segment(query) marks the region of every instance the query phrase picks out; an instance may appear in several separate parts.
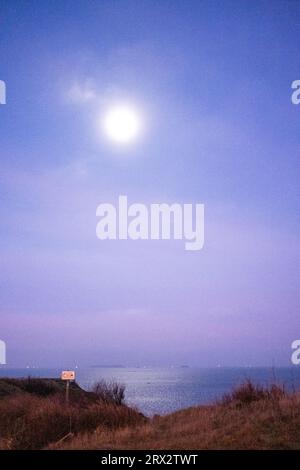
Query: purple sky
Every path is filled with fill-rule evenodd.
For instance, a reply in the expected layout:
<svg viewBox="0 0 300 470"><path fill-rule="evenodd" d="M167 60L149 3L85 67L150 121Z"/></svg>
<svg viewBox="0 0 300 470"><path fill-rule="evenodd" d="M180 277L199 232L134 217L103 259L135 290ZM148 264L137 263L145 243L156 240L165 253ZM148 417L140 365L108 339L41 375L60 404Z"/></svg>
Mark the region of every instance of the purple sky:
<svg viewBox="0 0 300 470"><path fill-rule="evenodd" d="M290 363L291 342L300 336L299 318L300 300L299 135L300 107L291 104L291 82L300 78L299 34L300 4L283 1L163 1L78 1L75 2L0 1L0 79L5 80L7 88L7 104L0 107L0 204L1 224L0 247L0 339L6 340L8 365L69 366L119 363L127 365L277 365ZM206 212L205 245L201 252L185 252L183 241L101 241L96 238L96 207L102 202L116 203L120 194L128 195L129 203L204 203ZM126 147L116 147L97 130L97 120L114 102L131 102L144 115L145 129L142 138Z"/></svg>

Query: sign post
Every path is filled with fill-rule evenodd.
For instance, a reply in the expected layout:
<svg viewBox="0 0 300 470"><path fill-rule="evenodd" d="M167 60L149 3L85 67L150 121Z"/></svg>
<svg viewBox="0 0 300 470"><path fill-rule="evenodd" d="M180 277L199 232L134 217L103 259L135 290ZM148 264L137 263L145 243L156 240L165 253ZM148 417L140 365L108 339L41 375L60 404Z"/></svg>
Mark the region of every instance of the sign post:
<svg viewBox="0 0 300 470"><path fill-rule="evenodd" d="M66 381L66 403L68 406L69 402L69 397L70 381L74 381L75 379L75 371L62 371L61 376L61 380Z"/></svg>

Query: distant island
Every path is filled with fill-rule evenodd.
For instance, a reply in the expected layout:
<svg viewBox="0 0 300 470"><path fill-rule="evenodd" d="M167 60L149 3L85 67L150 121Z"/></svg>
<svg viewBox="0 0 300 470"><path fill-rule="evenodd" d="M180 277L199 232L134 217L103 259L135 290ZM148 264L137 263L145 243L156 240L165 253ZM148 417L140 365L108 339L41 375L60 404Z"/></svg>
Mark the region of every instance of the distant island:
<svg viewBox="0 0 300 470"><path fill-rule="evenodd" d="M99 365L92 365L89 367L94 368L126 368L126 366L118 364L101 364Z"/></svg>

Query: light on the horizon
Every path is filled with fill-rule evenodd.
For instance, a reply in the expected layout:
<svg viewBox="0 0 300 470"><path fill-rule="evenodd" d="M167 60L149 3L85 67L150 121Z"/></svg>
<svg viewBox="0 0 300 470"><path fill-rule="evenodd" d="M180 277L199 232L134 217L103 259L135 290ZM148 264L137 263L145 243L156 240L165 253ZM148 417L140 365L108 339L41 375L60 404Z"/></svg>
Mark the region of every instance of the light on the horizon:
<svg viewBox="0 0 300 470"><path fill-rule="evenodd" d="M103 124L104 130L107 136L112 140L118 143L128 143L132 141L137 138L140 132L141 128L141 121L139 116L135 110L127 106L118 106L113 108L108 111L104 118Z"/></svg>

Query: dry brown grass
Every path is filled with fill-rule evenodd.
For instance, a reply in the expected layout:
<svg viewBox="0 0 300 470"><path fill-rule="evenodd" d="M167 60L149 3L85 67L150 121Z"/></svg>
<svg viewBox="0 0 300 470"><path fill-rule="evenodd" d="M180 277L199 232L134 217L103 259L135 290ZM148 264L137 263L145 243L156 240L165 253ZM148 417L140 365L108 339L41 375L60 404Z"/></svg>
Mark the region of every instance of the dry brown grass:
<svg viewBox="0 0 300 470"><path fill-rule="evenodd" d="M0 402L0 449L40 449L52 442L57 442L70 433L74 435L84 432L90 432L100 427L104 429L116 429L123 426L135 426L145 421L144 417L135 410L124 405L117 405L112 403L92 402L71 402L69 406L66 405L62 396L57 394L50 397L41 397L23 393L3 398Z"/></svg>
<svg viewBox="0 0 300 470"><path fill-rule="evenodd" d="M180 450L199 449L300 449L300 394L287 395L278 385L268 389L254 385L248 381L214 405L193 407L164 416L157 416L148 420L135 410L124 405L102 398L102 392L109 389L101 387L101 394L77 393L68 408L64 403L63 394L59 393L39 397L34 386L34 393L21 392L6 396L0 400L0 449L38 449L42 448L55 449L176 449ZM120 388L114 396L120 397ZM45 391L38 385L38 391Z"/></svg>
<svg viewBox="0 0 300 470"><path fill-rule="evenodd" d="M198 449L300 449L300 395L286 395L283 390L276 386L269 389L252 386L247 382L227 396L223 401L212 406L199 406L176 412L166 416L153 418L146 423L137 426L111 430L99 427L92 433L82 433L68 442L50 446L50 448L67 449L175 449L179 450Z"/></svg>
<svg viewBox="0 0 300 470"><path fill-rule="evenodd" d="M246 381L236 388L230 393L223 396L220 402L225 405L234 404L237 406L243 406L248 405L251 403L264 400L264 401L268 400L276 402L287 395L283 387L275 384L268 388L258 384L254 384L249 378Z"/></svg>

